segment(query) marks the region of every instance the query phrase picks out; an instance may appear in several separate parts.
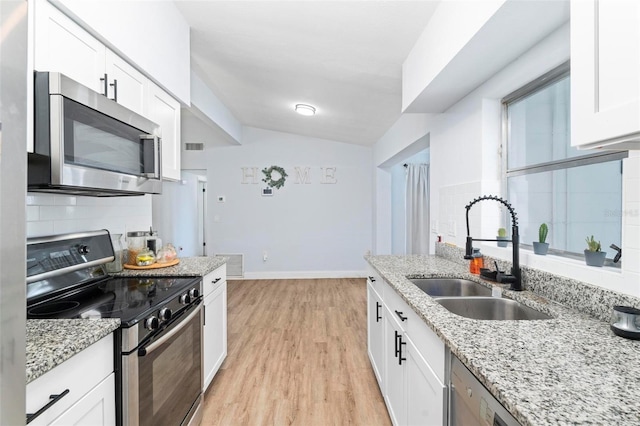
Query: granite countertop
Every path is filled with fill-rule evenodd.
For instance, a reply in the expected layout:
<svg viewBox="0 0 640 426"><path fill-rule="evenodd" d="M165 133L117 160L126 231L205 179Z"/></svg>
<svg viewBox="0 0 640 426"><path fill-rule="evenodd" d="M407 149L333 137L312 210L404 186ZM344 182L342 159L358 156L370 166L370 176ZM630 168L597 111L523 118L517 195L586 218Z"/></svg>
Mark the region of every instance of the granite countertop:
<svg viewBox="0 0 640 426"><path fill-rule="evenodd" d="M555 319L527 321L487 321L464 318L451 313L410 282L406 277L459 277L482 283L488 286L495 285L469 273L467 267L436 256L367 256L367 260L425 322L522 425L591 424L640 425L640 342L621 338L611 332L608 323L538 296L529 291L517 292L503 290L503 295L551 315Z"/></svg>
<svg viewBox="0 0 640 426"><path fill-rule="evenodd" d="M99 340L118 328L120 324L120 319L28 319L26 323L26 383L29 383Z"/></svg>
<svg viewBox="0 0 640 426"><path fill-rule="evenodd" d="M110 274L113 276L127 277L128 276L145 276L149 277L170 276L203 276L223 265L228 261L227 257L221 256L203 256L201 257L190 257L180 258L180 263L174 266L169 267L144 270L123 269L122 272Z"/></svg>

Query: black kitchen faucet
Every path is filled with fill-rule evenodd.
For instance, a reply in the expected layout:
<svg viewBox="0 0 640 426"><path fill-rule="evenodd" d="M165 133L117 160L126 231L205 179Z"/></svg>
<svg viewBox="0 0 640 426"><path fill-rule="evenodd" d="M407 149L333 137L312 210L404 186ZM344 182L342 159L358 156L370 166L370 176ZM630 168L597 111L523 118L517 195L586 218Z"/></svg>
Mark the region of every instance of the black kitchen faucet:
<svg viewBox="0 0 640 426"><path fill-rule="evenodd" d="M472 259L473 245L473 241L499 241L496 239L475 239L470 236L469 219L469 211L472 206L477 203L484 200L494 200L504 205L510 213L512 221L512 231L511 240L506 240L512 242L512 265L511 274L505 274L498 270L496 280L500 283L511 283L509 290L518 291L523 291L521 276L521 272L519 264L519 233L517 221L517 215L511 205L506 201L499 197L490 195L478 197L465 206L466 210L466 221L467 233L466 242L465 259Z"/></svg>

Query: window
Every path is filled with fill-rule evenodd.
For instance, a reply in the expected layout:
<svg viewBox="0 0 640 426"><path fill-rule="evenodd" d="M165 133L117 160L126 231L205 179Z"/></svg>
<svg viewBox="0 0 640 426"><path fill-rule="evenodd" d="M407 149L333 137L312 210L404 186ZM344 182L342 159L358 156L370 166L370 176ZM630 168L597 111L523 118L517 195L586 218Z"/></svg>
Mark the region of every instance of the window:
<svg viewBox="0 0 640 426"><path fill-rule="evenodd" d="M607 251L607 257L611 259L616 252L608 247L612 244L621 247L622 211L622 159L628 156L626 152L578 150L570 145L570 85L569 64L565 63L503 99L505 118L506 155L504 164L507 198L518 214L520 229L520 240L523 246L531 246L533 241L538 241L538 229L541 223L547 223L549 230L547 241L554 254L572 257L578 255L582 256L586 245L585 238L592 235L601 242L603 251Z"/></svg>

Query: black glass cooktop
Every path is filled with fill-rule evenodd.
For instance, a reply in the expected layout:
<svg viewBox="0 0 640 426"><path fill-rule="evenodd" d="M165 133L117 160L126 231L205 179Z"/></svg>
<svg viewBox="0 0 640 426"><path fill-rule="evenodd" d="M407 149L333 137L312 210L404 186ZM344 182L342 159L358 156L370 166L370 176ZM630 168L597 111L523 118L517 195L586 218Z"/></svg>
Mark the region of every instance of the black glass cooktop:
<svg viewBox="0 0 640 426"><path fill-rule="evenodd" d="M34 319L104 318L120 318L123 327L128 327L136 323L150 312L161 307L165 303L178 296L199 283L199 278L142 278L107 278L62 296L32 305L27 307L27 318Z"/></svg>

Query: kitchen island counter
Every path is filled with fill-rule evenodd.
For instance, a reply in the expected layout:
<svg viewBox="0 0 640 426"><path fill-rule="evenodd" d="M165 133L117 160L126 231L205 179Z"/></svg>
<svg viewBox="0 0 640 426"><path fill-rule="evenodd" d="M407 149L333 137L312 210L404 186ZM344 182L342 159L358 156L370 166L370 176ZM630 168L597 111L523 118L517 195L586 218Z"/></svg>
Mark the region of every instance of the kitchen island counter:
<svg viewBox="0 0 640 426"><path fill-rule="evenodd" d="M490 286L494 285L468 272L468 267L436 256L367 256L367 260L380 275L407 303L518 421L525 425L588 424L640 425L640 390L637 386L640 381L640 342L620 338L612 333L607 322L543 298L529 291L517 292L502 290L504 295L552 316L551 320L513 321L491 321L470 319L453 314L409 281L406 277L452 277L469 279ZM584 295L584 304L590 296Z"/></svg>
<svg viewBox="0 0 640 426"><path fill-rule="evenodd" d="M28 319L26 323L26 383L29 383L117 329L120 324L120 319Z"/></svg>
<svg viewBox="0 0 640 426"><path fill-rule="evenodd" d="M191 257L179 258L179 262L177 265L168 267L140 270L128 269L124 269L120 272L111 274L112 276L119 277L159 277L174 276L195 277L204 276L213 271L227 262L227 257L221 256L201 256L199 257Z"/></svg>

